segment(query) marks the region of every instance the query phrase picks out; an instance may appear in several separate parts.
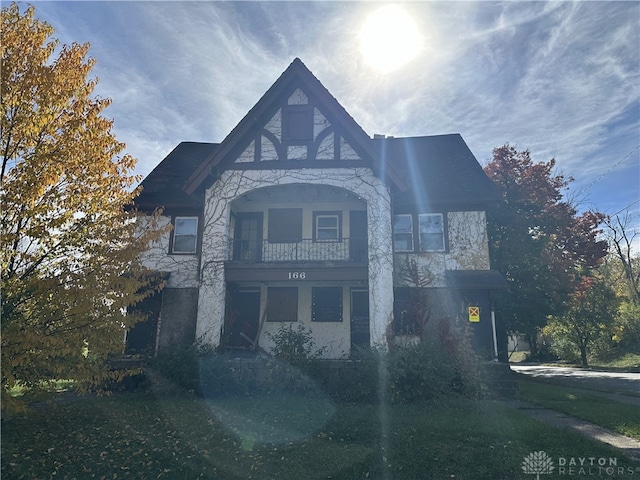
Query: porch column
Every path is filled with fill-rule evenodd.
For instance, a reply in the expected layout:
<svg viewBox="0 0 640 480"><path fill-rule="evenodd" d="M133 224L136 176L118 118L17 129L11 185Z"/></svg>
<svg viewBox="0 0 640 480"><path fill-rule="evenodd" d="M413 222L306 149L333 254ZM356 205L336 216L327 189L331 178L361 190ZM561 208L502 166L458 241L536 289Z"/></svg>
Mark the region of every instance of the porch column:
<svg viewBox="0 0 640 480"><path fill-rule="evenodd" d="M201 262L199 270L199 297L196 330L196 340L216 347L220 344L225 312L225 303L226 289L224 269L224 262L227 257L230 201L234 198L228 191L237 185L237 181L230 180L226 171L224 176L206 191L205 198L202 235Z"/></svg>
<svg viewBox="0 0 640 480"><path fill-rule="evenodd" d="M370 346L383 346L387 349L386 340L387 327L391 323L393 314L393 258L391 210L389 194L385 186L378 184L376 195L370 197L367 202L368 230L368 273L370 317Z"/></svg>

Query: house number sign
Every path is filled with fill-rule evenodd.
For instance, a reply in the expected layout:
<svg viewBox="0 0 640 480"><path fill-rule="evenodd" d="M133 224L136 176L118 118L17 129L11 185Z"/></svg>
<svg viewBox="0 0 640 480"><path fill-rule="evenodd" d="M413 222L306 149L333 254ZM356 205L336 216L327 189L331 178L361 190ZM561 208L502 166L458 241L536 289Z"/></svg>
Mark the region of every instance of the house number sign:
<svg viewBox="0 0 640 480"><path fill-rule="evenodd" d="M306 272L288 272L288 279L291 280L304 280L306 277Z"/></svg>

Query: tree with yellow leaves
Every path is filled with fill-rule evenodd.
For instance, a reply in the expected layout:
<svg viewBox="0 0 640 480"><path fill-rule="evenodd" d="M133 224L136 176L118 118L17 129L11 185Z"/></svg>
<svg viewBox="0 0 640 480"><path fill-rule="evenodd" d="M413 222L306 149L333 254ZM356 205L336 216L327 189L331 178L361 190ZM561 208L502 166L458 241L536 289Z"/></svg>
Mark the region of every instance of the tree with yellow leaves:
<svg viewBox="0 0 640 480"><path fill-rule="evenodd" d="M82 385L96 384L113 374L106 366L109 355L122 352L125 330L140 319L130 308L162 286L152 272L146 271L137 256L158 233L152 230L135 232L136 212L126 208L139 192L134 188L139 179L131 173L137 160L128 155L120 155L125 146L112 134L112 121L101 115L111 100L91 97L98 80L87 78L95 62L87 56L89 44L63 45L53 60L58 41L51 38L54 28L34 17L34 7L28 7L22 14L17 4L2 8L1 121L0 129L2 165L0 173L1 228L0 251L2 282L2 324L1 328L2 396L17 384L27 388L37 388L55 379L75 379Z"/></svg>

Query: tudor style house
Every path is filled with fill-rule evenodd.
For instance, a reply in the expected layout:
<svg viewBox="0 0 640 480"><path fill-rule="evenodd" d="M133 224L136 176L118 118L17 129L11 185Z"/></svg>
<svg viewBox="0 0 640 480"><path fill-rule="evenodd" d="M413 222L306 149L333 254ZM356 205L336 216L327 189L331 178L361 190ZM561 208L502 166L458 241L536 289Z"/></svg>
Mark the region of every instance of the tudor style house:
<svg viewBox="0 0 640 480"><path fill-rule="evenodd" d="M491 292L505 287L504 278L490 268L485 215L486 207L497 200L496 191L459 134L405 138L368 135L299 59L295 60L221 143L180 143L142 182L143 189L135 204L142 214L162 208L162 220L173 228L144 254L145 265L166 275L166 287L144 306L152 312L150 320L133 328L128 339L129 351L152 350L197 340L216 346L267 350L272 346L270 336L284 325L302 325L311 330L316 345L326 347L327 358L347 358L355 345L385 345L394 334L426 337L449 327L451 322L464 322L472 328L474 348L491 356L496 352L495 331L492 327Z"/></svg>

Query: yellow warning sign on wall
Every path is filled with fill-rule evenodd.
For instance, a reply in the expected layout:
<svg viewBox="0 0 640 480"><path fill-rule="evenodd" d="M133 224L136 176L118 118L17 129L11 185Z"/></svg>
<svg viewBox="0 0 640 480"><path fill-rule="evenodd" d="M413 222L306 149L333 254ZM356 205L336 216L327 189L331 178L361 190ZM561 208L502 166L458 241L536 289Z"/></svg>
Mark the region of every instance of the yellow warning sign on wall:
<svg viewBox="0 0 640 480"><path fill-rule="evenodd" d="M480 320L480 307L476 306L469 306L468 309L468 317L470 322L479 322Z"/></svg>

